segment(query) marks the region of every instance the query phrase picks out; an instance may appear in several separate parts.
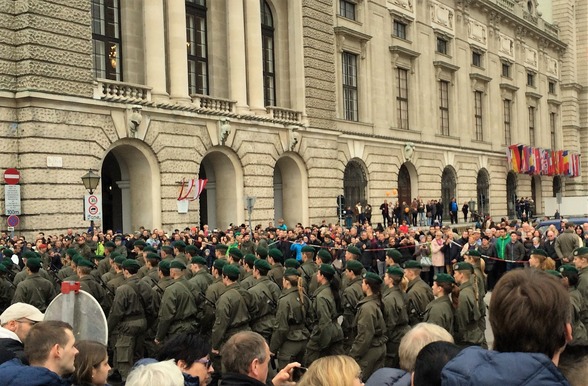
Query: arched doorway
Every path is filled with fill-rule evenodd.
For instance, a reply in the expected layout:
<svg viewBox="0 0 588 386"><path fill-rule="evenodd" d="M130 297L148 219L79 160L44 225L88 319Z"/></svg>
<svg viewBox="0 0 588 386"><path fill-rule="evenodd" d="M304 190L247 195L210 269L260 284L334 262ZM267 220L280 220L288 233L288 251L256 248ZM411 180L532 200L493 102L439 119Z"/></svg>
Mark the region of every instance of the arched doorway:
<svg viewBox="0 0 588 386"><path fill-rule="evenodd" d="M230 224L240 224L244 222L245 216L244 212L243 183L242 169L239 161L234 153L221 149L212 149L203 159L200 166L199 177L208 179L207 184L199 199L200 209L200 221L201 225L208 224L211 229L217 228L222 229L228 228Z"/></svg>
<svg viewBox="0 0 588 386"><path fill-rule="evenodd" d="M346 201L346 205L353 207L359 202L365 203L366 197L367 178L363 168L359 161L355 160L350 160L347 165L344 172L344 193ZM334 196L332 200L336 200Z"/></svg>
<svg viewBox="0 0 588 386"><path fill-rule="evenodd" d="M489 175L488 171L484 168L479 170L477 177L477 197L478 205L477 210L481 216L484 216L485 214L490 212L489 207Z"/></svg>
<svg viewBox="0 0 588 386"><path fill-rule="evenodd" d="M143 226L148 229L161 228L161 185L159 165L151 149L142 142L134 139L123 139L113 144L103 159L101 170L101 185L103 212L102 228L125 233L133 232Z"/></svg>
<svg viewBox="0 0 588 386"><path fill-rule="evenodd" d="M516 214L516 205L517 195L516 197L517 181L516 175L514 172L510 171L507 176L506 186L506 190L507 210L508 217L513 218Z"/></svg>
<svg viewBox="0 0 588 386"><path fill-rule="evenodd" d="M399 170L398 179L398 202L402 203L405 202L410 205L412 198L412 190L411 179L409 171L406 165L404 163Z"/></svg>
<svg viewBox="0 0 588 386"><path fill-rule="evenodd" d="M553 179L553 197L557 197L558 192L560 195L562 191L562 181L560 176L554 176Z"/></svg>
<svg viewBox="0 0 588 386"><path fill-rule="evenodd" d="M278 219L283 218L288 227L293 226L297 223L308 224L308 179L305 167L303 161L296 156L292 155L285 155L278 160L274 169L273 181L274 191L274 219L276 223Z"/></svg>
<svg viewBox="0 0 588 386"><path fill-rule="evenodd" d="M542 205L542 195L541 176L533 176L531 183L531 197L534 203L535 213L530 213L534 216L541 211Z"/></svg>
<svg viewBox="0 0 588 386"><path fill-rule="evenodd" d="M441 184L441 197L443 204L443 219L447 221L450 217L449 215L450 209L450 203L452 198L456 197L456 190L457 178L455 170L452 166L446 166L443 171L442 175Z"/></svg>

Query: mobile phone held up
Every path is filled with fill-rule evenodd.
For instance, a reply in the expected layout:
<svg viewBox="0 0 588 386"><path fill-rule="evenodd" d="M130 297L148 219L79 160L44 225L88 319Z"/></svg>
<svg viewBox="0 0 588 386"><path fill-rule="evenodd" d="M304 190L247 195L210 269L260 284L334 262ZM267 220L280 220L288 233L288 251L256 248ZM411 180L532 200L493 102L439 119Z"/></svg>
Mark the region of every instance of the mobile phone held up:
<svg viewBox="0 0 588 386"><path fill-rule="evenodd" d="M293 382L299 382L308 369L304 367L294 367L292 370L292 374L291 379Z"/></svg>

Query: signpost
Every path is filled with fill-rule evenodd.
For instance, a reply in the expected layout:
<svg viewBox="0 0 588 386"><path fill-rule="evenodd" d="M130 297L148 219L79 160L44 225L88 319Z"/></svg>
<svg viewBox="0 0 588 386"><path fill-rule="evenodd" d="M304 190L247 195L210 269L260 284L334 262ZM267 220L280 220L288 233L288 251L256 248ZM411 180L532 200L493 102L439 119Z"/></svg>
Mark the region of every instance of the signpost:
<svg viewBox="0 0 588 386"><path fill-rule="evenodd" d="M252 228L251 217L254 206L255 205L256 197L248 196L246 196L245 199L245 203L248 214L249 230L252 231Z"/></svg>
<svg viewBox="0 0 588 386"><path fill-rule="evenodd" d="M102 209L101 196L97 194L85 194L84 199L84 220L89 221L101 220L102 216Z"/></svg>
<svg viewBox="0 0 588 386"><path fill-rule="evenodd" d="M21 215L21 206L20 185L4 185L5 195L5 216L17 215Z"/></svg>
<svg viewBox="0 0 588 386"><path fill-rule="evenodd" d="M20 179L20 173L17 169L13 168L9 168L5 170L4 174L4 178L5 182L9 185L15 185L19 183Z"/></svg>

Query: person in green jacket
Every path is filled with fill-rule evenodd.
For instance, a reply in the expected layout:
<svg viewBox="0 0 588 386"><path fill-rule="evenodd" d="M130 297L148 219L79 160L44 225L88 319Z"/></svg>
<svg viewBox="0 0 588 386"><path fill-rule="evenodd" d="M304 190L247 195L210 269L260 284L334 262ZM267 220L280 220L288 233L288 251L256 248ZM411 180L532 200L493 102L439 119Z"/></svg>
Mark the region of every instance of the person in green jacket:
<svg viewBox="0 0 588 386"><path fill-rule="evenodd" d="M283 291L278 301L274 327L269 346L272 353L276 355L279 368L284 368L288 363L297 362L303 364L304 354L310 333L306 325L307 316L309 312L310 300L305 294L300 273L300 272L294 269L287 269L284 274L283 281Z"/></svg>
<svg viewBox="0 0 588 386"><path fill-rule="evenodd" d="M480 329L479 320L481 317L479 306L477 283L474 279L474 267L470 264L465 262L461 262L453 265L454 274L454 278L460 289L459 302L455 313L454 332L455 343L463 347L477 345L486 348L485 332Z"/></svg>
<svg viewBox="0 0 588 386"><path fill-rule="evenodd" d="M248 290L253 296L258 311L255 315L251 315L251 329L264 337L269 344L275 321L275 315L279 298L281 293L280 289L277 284L270 280L267 275L271 268L270 264L265 260L260 259L255 261L253 271L253 275L256 280L255 284Z"/></svg>
<svg viewBox="0 0 588 386"><path fill-rule="evenodd" d="M28 258L26 264L26 278L17 285L14 296L12 300L12 304L19 302L26 303L34 306L44 313L48 306L56 295L56 292L54 283L40 276L39 271L41 269L42 263L40 259L36 258Z"/></svg>
<svg viewBox="0 0 588 386"><path fill-rule="evenodd" d="M421 279L420 275L422 268L421 264L414 260L409 260L405 262L405 275L408 280L407 292L408 298L409 319L411 327L421 322L422 322L424 313L427 306L434 298L431 287Z"/></svg>
<svg viewBox="0 0 588 386"><path fill-rule="evenodd" d="M305 359L307 366L318 358L330 355L340 355L344 354L343 343L343 332L337 320L341 313L341 301L339 292L338 283L334 278L336 273L333 265L322 264L317 273L317 282L319 286L314 293L311 300L310 317L313 326L306 350Z"/></svg>
<svg viewBox="0 0 588 386"><path fill-rule="evenodd" d="M408 299L402 285L404 275L404 271L398 266L389 266L384 277L385 288L383 294L384 314L386 322L387 337L385 367L398 368L399 364L399 348L400 342L406 333L410 330L407 305Z"/></svg>
<svg viewBox="0 0 588 386"><path fill-rule="evenodd" d="M584 322L588 316L588 308L586 304L586 299L583 298L581 294L577 289L578 279L578 270L573 265L568 264L560 266L559 270L563 285L565 286L569 293L571 302L572 310L571 314L572 334L574 341L582 341L588 339L588 332Z"/></svg>
<svg viewBox="0 0 588 386"><path fill-rule="evenodd" d="M588 247L580 247L573 251L572 254L574 258L574 264L576 268L579 272L579 279L577 287L578 291L582 294L583 299L588 302ZM586 319L583 323L587 323Z"/></svg>
<svg viewBox="0 0 588 386"><path fill-rule="evenodd" d="M354 341L353 324L356 315L358 302L364 297L362 289L362 275L363 267L362 263L356 260L349 260L346 265L345 275L347 278L347 286L343 288L342 296L343 314L343 320L341 325L345 339L345 348L349 349Z"/></svg>
<svg viewBox="0 0 588 386"><path fill-rule="evenodd" d="M459 287L455 285L455 280L450 274L440 273L434 276L432 289L435 299L429 303L425 311L424 322L433 323L443 328L453 335L454 325L454 311L457 307L457 303L459 298Z"/></svg>
<svg viewBox="0 0 588 386"><path fill-rule="evenodd" d="M355 359L361 368L364 382L372 375L375 370L384 367L386 352L386 344L387 339L386 330L386 323L384 317L381 291L382 281L381 277L377 273L367 272L362 281L362 290L365 296L357 305L357 313L354 320L353 326L355 338L348 355Z"/></svg>
<svg viewBox="0 0 588 386"><path fill-rule="evenodd" d="M191 257L190 266L193 275L189 281L197 289L197 293L205 292L208 287L213 281L213 277L208 272L206 259L201 256L196 255L196 256ZM191 245L186 248L188 250Z"/></svg>

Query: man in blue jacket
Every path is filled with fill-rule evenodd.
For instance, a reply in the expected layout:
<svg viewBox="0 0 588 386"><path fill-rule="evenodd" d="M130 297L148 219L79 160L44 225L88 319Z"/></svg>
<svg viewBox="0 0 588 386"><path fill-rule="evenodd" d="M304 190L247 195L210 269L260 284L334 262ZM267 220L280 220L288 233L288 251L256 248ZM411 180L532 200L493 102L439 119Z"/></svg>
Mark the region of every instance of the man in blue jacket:
<svg viewBox="0 0 588 386"><path fill-rule="evenodd" d="M535 386L552 385L570 385L557 368L560 356L568 342L572 341L572 328L570 322L570 299L566 291L556 278L542 271L533 269L512 270L504 275L495 287L490 304L489 317L494 337L494 350L490 351L475 347L465 349L445 366L442 373L442 385L460 386L471 385L481 386L490 385L531 385Z"/></svg>

